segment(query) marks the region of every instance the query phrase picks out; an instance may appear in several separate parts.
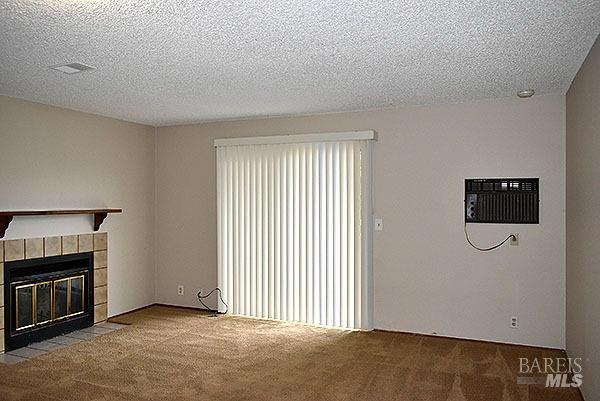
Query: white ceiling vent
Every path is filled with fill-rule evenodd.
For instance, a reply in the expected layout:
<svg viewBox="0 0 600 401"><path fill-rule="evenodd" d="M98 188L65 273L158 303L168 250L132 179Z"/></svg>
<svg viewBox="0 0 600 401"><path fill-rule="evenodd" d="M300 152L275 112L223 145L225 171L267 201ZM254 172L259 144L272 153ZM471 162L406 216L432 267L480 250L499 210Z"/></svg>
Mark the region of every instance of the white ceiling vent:
<svg viewBox="0 0 600 401"><path fill-rule="evenodd" d="M86 71L95 70L95 67L90 66L80 63L71 63L69 64L53 66L51 68L58 71L68 74L74 74Z"/></svg>

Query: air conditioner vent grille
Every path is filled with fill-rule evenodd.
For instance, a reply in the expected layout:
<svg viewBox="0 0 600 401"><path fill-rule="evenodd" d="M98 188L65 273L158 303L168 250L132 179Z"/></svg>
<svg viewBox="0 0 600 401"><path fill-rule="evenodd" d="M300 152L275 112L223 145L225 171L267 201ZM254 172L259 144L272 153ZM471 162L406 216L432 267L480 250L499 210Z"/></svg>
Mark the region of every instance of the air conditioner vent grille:
<svg viewBox="0 0 600 401"><path fill-rule="evenodd" d="M472 223L495 223L518 224L539 224L539 178L506 178L504 179L465 179L465 221Z"/></svg>

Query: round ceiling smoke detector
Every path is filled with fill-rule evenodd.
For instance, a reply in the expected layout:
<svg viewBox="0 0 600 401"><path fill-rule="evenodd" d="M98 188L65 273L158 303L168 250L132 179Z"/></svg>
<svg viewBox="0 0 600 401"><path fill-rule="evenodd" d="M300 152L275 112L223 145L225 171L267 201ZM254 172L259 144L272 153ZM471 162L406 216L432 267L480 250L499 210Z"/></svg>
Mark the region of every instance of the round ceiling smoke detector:
<svg viewBox="0 0 600 401"><path fill-rule="evenodd" d="M525 90L521 90L517 92L517 96L520 98L529 98L533 96L535 92L533 89L527 89Z"/></svg>

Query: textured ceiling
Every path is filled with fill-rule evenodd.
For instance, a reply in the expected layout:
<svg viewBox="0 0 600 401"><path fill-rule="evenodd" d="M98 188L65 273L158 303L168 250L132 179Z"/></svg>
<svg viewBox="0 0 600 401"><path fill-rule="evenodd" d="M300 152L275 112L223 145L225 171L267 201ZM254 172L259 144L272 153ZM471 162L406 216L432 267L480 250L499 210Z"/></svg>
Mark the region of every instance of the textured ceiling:
<svg viewBox="0 0 600 401"><path fill-rule="evenodd" d="M462 101L477 98L511 96L517 89L532 87L538 93L565 92L600 30L600 0L545 1L535 0L295 0L227 0L36 0L22 1L0 0L0 93L6 95L153 125L165 125L200 121L383 108L393 106ZM97 67L97 71L68 75L51 70L47 66L77 61Z"/></svg>

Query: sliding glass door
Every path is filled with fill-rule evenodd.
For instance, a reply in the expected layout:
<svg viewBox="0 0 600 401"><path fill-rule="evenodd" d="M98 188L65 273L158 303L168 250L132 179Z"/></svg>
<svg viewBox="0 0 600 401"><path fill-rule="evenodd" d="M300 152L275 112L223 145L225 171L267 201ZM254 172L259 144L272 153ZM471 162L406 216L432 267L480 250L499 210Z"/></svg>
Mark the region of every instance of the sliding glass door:
<svg viewBox="0 0 600 401"><path fill-rule="evenodd" d="M251 138L216 141L218 166L218 280L225 300L234 314L356 329L371 329L371 175L370 159L373 134L358 133L257 138L254 144Z"/></svg>

